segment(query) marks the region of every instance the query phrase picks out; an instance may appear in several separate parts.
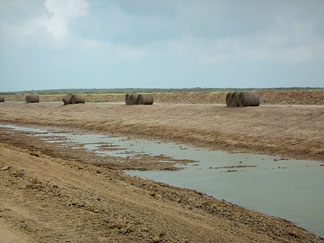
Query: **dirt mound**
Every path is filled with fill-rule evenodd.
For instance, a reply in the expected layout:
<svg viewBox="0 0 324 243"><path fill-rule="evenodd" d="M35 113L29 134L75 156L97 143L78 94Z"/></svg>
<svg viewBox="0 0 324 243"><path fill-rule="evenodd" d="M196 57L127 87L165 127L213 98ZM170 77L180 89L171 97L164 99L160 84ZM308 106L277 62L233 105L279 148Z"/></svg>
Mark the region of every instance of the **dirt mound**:
<svg viewBox="0 0 324 243"><path fill-rule="evenodd" d="M323 105L324 103L324 90L317 91L305 90L275 90L277 91L269 90L264 90L256 92L260 94L260 100L261 104L297 104L318 105Z"/></svg>
<svg viewBox="0 0 324 243"><path fill-rule="evenodd" d="M255 91L255 90L251 92L254 92L260 95L260 104L292 104L323 105L324 103L324 90L317 91L303 90L267 90ZM178 93L154 94L154 98L156 99L157 103L168 103L191 104L225 104L226 96L227 92L219 92L215 93L205 92L194 93L184 92Z"/></svg>
<svg viewBox="0 0 324 243"><path fill-rule="evenodd" d="M156 99L157 103L168 103L189 104L211 104L216 103L218 104L225 103L225 99L226 93L224 92L219 93L201 92L194 93L184 92L180 92L176 93L169 93L153 94Z"/></svg>

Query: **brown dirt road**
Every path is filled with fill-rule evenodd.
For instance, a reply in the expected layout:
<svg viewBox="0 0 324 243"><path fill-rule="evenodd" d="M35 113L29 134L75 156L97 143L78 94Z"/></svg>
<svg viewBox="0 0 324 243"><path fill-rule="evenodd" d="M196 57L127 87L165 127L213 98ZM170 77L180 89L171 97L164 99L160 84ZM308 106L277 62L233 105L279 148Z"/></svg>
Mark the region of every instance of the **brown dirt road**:
<svg viewBox="0 0 324 243"><path fill-rule="evenodd" d="M322 242L323 240L284 220L268 216L248 210L194 191L176 188L163 184L125 175L122 171L100 167L90 164L95 158L90 156L76 158L71 155L62 156L59 151L50 151L46 148L35 147L35 142L24 140L17 134L8 135L1 130L0 149L0 224L4 224L13 234L27 242L231 242ZM51 125L74 128L90 131L156 138L194 144L207 147L245 150L319 159L323 160L324 144L324 109L320 107L263 107L231 108L209 105L172 105L158 104L151 106L127 106L119 104L85 104L65 106L55 103L26 104L9 102L0 105L0 123L35 125Z"/></svg>

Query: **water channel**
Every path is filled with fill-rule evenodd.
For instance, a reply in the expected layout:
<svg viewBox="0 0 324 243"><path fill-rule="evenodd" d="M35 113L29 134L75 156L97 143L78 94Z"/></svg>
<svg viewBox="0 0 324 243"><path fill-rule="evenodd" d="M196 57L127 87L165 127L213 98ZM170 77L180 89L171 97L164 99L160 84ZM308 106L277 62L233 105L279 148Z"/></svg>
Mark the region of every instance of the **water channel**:
<svg viewBox="0 0 324 243"><path fill-rule="evenodd" d="M190 160L197 161L184 165L176 165L184 169L175 171L125 171L127 174L165 183L182 188L188 188L203 192L218 199L222 199L238 205L270 215L286 219L307 230L320 236L324 237L324 169L323 162L304 160L283 159L279 157L272 156L241 153L230 153L222 151L213 151L202 148L198 148L176 143L164 143L141 139L129 139L125 137L112 137L96 134L84 134L68 132L53 128L45 128L39 129L17 126L0 124L0 127L21 131L28 132L27 136L37 136L48 143L60 143L60 146L69 146L73 149L87 149L93 151L100 156L130 157L135 159L140 155L158 156L162 154L175 160ZM103 144L115 149L107 150L102 149Z"/></svg>

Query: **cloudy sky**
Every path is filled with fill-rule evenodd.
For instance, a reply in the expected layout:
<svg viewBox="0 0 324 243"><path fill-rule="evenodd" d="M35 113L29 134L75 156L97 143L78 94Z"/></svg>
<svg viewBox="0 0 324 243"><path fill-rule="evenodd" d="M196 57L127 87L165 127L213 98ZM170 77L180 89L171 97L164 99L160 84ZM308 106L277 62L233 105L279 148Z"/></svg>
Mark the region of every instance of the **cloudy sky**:
<svg viewBox="0 0 324 243"><path fill-rule="evenodd" d="M324 86L324 0L274 0L270 1L262 0L136 0L0 0L0 91L9 91L60 88L113 88L140 87L155 88L224 87L259 87Z"/></svg>

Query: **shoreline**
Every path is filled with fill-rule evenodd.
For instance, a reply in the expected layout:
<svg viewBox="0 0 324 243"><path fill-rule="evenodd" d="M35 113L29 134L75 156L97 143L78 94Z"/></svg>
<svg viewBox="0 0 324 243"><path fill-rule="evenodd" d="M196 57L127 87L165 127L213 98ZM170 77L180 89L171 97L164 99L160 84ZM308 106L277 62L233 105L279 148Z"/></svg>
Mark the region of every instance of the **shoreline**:
<svg viewBox="0 0 324 243"><path fill-rule="evenodd" d="M183 106L176 104L157 104L150 107L144 106L131 107L120 104L88 104L72 106L66 106L56 103L43 103L30 105L19 103L9 103L4 106L0 106L0 123L31 124L47 126L67 127L101 133L116 134L133 138L155 139L168 142L177 142L197 147L208 148L214 150L224 150L230 152L254 153L272 155L297 159L310 159L324 162L324 124L320 121L324 120L324 107L301 106L267 106L240 108L230 108L214 105L187 105ZM14 114L10 111L16 109L18 111ZM231 120L232 116L237 118Z"/></svg>
<svg viewBox="0 0 324 243"><path fill-rule="evenodd" d="M52 242L68 239L79 239L77 227L89 225L96 226L84 228L86 235L84 239L102 241L109 240L114 242L122 241L126 239L136 241L145 239L150 242L158 242L181 241L198 242L202 240L226 242L238 241L247 242L279 242L283 241L292 242L301 241L305 242L324 241L323 239L310 233L286 220L249 210L223 200L219 200L194 190L177 188L166 184L143 179L139 177L129 176L117 169L103 167L90 164L94 156L89 156L74 157L63 153L52 146L45 147L35 142L39 138L31 137L25 138L12 132L10 138L2 130L0 140L1 154L0 163L1 183L0 190L3 206L0 210L0 214L6 225L36 241L44 240ZM43 216L49 220L50 224L56 226L49 230L45 228ZM36 214L31 220L28 216L30 213ZM62 232L58 236L56 230ZM26 213L20 214L21 209ZM65 230L68 224L69 230Z"/></svg>

